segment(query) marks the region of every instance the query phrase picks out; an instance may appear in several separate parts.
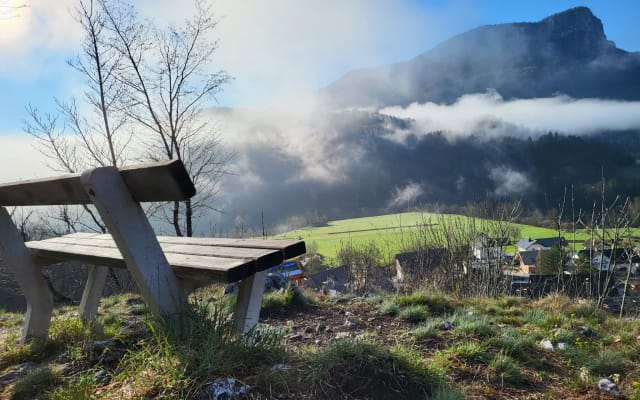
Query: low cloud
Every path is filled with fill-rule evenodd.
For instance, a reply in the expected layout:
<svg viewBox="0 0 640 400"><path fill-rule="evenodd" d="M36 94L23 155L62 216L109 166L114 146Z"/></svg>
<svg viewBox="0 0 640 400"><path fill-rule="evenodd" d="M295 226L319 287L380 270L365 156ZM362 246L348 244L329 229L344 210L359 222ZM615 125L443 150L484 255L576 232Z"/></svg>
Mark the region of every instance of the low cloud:
<svg viewBox="0 0 640 400"><path fill-rule="evenodd" d="M530 189L532 185L528 177L523 172L514 170L506 166L498 166L490 169L489 171L489 175L491 179L495 184L494 194L499 197L508 196L515 194L521 194L526 192Z"/></svg>
<svg viewBox="0 0 640 400"><path fill-rule="evenodd" d="M389 207L392 208L404 207L417 200L424 192L422 185L418 184L412 182L403 187L397 187L394 189L394 193L389 203Z"/></svg>
<svg viewBox="0 0 640 400"><path fill-rule="evenodd" d="M597 99L575 99L560 95L555 97L545 98L506 100L493 90L486 93L465 95L451 105L427 102L423 104L414 103L406 107L387 107L379 111L383 114L415 121L414 126L418 132L427 133L437 131L446 131L451 137L464 136L480 132L495 137L504 135L545 133L551 131L569 134L587 134L605 130L623 130L640 128L640 102L631 102Z"/></svg>

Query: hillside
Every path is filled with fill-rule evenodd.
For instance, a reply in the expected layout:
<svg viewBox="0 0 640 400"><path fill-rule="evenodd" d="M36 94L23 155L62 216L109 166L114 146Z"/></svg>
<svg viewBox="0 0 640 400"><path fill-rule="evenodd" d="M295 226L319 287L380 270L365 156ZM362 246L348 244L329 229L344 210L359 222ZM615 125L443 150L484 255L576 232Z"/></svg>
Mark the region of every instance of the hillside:
<svg viewBox="0 0 640 400"><path fill-rule="evenodd" d="M0 398L15 399L223 399L456 399L510 398L515 399L587 399L640 398L640 371L638 343L640 324L637 319L619 319L596 308L589 301L573 302L564 297L554 296L535 301L521 298L482 298L460 299L424 293L356 298L328 298L311 292L305 304L286 294L271 293L263 302L263 324L260 329L243 336L231 335L226 317L232 298L221 299L218 291L201 293L194 299L195 309L166 324L155 323L137 297L121 296L102 299L97 326L83 326L73 308L58 308L51 330L51 340L48 344L15 345L23 315L0 313ZM228 386L233 377L233 393L242 388L243 396L213 397L216 390ZM624 398L598 389L601 379L609 377Z"/></svg>
<svg viewBox="0 0 640 400"><path fill-rule="evenodd" d="M375 243L385 254L389 259L399 252L411 246L413 235L427 229L439 230L438 223L443 221L454 224L467 224L471 222L470 218L465 216L452 214L440 214L416 212L406 212L385 215L330 221L324 226L314 227L306 227L294 230L275 236L276 238L305 240L308 246L328 258L326 263L335 263L336 256L340 248L350 244L358 246L371 242ZM512 243L516 242L522 237L540 238L545 237L554 237L558 235L557 230L522 224L512 224L518 234L511 238ZM578 231L575 240L585 240L589 237L582 231ZM489 221L480 219L476 221L478 229ZM513 246L509 246L505 251L514 251ZM566 231L567 238L571 238L570 234Z"/></svg>
<svg viewBox="0 0 640 400"><path fill-rule="evenodd" d="M602 22L586 7L577 7L548 17L536 23L514 23L481 27L459 35L408 61L386 66L353 71L323 89L322 94L329 103L342 107L378 107L426 102L451 103L465 94L483 92L490 87L506 98L525 98L548 97L560 92L575 98L601 98L627 100L640 100L640 55L617 48L613 42L607 40Z"/></svg>

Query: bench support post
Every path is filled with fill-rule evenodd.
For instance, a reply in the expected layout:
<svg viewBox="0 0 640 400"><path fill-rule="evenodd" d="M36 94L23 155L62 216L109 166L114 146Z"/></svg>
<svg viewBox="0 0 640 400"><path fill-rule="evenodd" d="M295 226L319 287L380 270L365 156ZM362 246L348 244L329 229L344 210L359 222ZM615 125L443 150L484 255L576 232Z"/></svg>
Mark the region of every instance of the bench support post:
<svg viewBox="0 0 640 400"><path fill-rule="evenodd" d="M26 247L20 233L14 224L8 212L4 207L0 207L0 255L22 289L27 302L27 308L21 340L23 343L30 339L47 339L53 307L53 300L51 292L32 254Z"/></svg>
<svg viewBox="0 0 640 400"><path fill-rule="evenodd" d="M256 273L240 281L235 310L236 330L239 332L247 332L257 324L259 319L262 297L264 290L265 282L265 278L267 271L256 272Z"/></svg>
<svg viewBox="0 0 640 400"><path fill-rule="evenodd" d="M160 317L164 314L174 314L180 311L185 303L177 280L158 242L154 232L142 208L133 198L125 184L118 170L114 167L103 167L86 171L81 176L81 181L92 202L97 209L120 251L125 262L142 295L150 309L155 315Z"/></svg>
<svg viewBox="0 0 640 400"><path fill-rule="evenodd" d="M87 321L94 321L97 317L97 311L104 287L108 271L108 267L92 265L89 270L88 278L84 289L79 308L79 311L82 318Z"/></svg>

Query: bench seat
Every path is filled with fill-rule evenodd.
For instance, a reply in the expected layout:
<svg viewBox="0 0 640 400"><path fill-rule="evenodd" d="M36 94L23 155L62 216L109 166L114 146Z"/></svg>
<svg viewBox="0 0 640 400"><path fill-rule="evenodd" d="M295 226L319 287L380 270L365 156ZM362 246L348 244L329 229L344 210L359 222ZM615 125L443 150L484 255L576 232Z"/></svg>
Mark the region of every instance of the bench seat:
<svg viewBox="0 0 640 400"><path fill-rule="evenodd" d="M110 167L93 168L78 174L19 182L0 184L0 259L9 266L27 301L22 341L32 338L47 338L53 307L53 299L49 288L42 275L41 267L66 261L78 261L91 265L80 304L80 314L84 319L95 320L109 266L127 268L139 292L154 315L161 318L179 313L187 306L187 296L192 290L215 281L226 283L240 281L234 315L237 331L246 332L258 323L265 276L269 267L280 264L287 259L304 254L305 246L303 241L173 237L157 237L140 203L145 202L181 202L194 196L196 189L182 161L172 160L120 168ZM6 207L12 206L65 205L93 204L109 234L77 233L39 241L25 242Z"/></svg>
<svg viewBox="0 0 640 400"><path fill-rule="evenodd" d="M177 277L184 279L204 281L235 282L276 265L281 264L284 260L304 254L305 250L304 242L292 240L267 240L157 236L158 241L169 263ZM75 233L67 235L39 241L31 241L24 243L40 261L42 265L65 261L78 261L90 264L122 268L127 267L121 253L110 234L84 233Z"/></svg>

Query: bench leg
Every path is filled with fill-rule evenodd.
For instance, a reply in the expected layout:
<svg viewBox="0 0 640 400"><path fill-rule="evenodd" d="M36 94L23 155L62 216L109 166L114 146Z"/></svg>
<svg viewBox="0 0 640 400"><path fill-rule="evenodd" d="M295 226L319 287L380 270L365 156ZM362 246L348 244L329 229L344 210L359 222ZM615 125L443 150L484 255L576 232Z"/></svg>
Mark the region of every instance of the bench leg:
<svg viewBox="0 0 640 400"><path fill-rule="evenodd" d="M262 297L264 290L266 271L262 271L244 279L240 283L235 310L236 330L239 332L247 332L258 323L260 313Z"/></svg>
<svg viewBox="0 0 640 400"><path fill-rule="evenodd" d="M27 308L21 340L23 343L30 339L47 339L53 307L53 297L32 254L26 247L19 232L7 211L4 207L0 207L0 255L20 286L27 301Z"/></svg>
<svg viewBox="0 0 640 400"><path fill-rule="evenodd" d="M88 278L85 286L80 304L79 311L82 318L87 321L95 321L97 318L97 312L100 299L101 299L108 271L108 268L103 266L91 266L89 272Z"/></svg>
<svg viewBox="0 0 640 400"><path fill-rule="evenodd" d="M112 236L141 294L150 310L157 316L162 318L164 314L174 314L180 312L185 304L178 282L159 244L152 228L140 205L134 200L117 169L113 167L104 167L86 171L81 176L81 181L92 202L95 206Z"/></svg>

